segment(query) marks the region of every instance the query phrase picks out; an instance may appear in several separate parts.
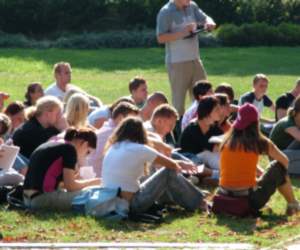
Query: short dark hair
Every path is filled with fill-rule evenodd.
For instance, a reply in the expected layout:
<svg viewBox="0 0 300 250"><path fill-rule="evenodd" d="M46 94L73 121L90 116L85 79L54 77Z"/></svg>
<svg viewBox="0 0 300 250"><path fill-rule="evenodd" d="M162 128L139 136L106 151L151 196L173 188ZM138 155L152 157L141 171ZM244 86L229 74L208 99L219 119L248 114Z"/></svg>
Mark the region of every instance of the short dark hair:
<svg viewBox="0 0 300 250"><path fill-rule="evenodd" d="M193 95L196 100L199 100L199 96L203 96L206 95L209 90L212 89L212 85L209 81L205 80L201 80L199 81L198 81L194 84L193 89Z"/></svg>
<svg viewBox="0 0 300 250"><path fill-rule="evenodd" d="M128 102L121 102L113 109L112 114L112 119L115 119L120 115L126 116L132 113L136 114L137 116L139 113L139 109L134 105Z"/></svg>
<svg viewBox="0 0 300 250"><path fill-rule="evenodd" d="M86 127L79 128L71 127L69 128L68 128L64 137L65 140L67 141L71 141L77 139L79 139L88 142L89 147L94 148L95 150L97 143L97 138L96 134L93 129Z"/></svg>
<svg viewBox="0 0 300 250"><path fill-rule="evenodd" d="M134 77L134 78L130 80L129 85L129 92L132 93L132 91L133 91L139 88L141 86L139 85L146 84L146 80L144 78L138 77Z"/></svg>
<svg viewBox="0 0 300 250"><path fill-rule="evenodd" d="M15 101L15 102L10 103L6 108L4 112L6 115L10 116L15 115L22 111L24 111L25 107L23 103L19 101Z"/></svg>
<svg viewBox="0 0 300 250"><path fill-rule="evenodd" d="M235 97L234 91L232 87L229 83L222 83L218 85L215 90L215 93L224 93L228 95L230 101L232 102L234 99L234 95Z"/></svg>
<svg viewBox="0 0 300 250"><path fill-rule="evenodd" d="M218 99L220 106L224 106L228 104L229 106L229 99L227 95L227 94L222 93L219 93L215 94L215 97Z"/></svg>
<svg viewBox="0 0 300 250"><path fill-rule="evenodd" d="M201 120L209 116L213 110L219 103L218 99L214 96L205 96L199 100L197 112L198 118L198 120Z"/></svg>

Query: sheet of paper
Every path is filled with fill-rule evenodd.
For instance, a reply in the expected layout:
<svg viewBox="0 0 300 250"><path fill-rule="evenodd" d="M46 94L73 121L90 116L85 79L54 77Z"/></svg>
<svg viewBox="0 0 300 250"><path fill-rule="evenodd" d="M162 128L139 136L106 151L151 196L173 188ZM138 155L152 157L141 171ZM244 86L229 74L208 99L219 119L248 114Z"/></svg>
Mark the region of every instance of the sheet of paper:
<svg viewBox="0 0 300 250"><path fill-rule="evenodd" d="M0 168L5 171L10 169L12 167L19 152L19 148L20 147L3 144L0 147Z"/></svg>

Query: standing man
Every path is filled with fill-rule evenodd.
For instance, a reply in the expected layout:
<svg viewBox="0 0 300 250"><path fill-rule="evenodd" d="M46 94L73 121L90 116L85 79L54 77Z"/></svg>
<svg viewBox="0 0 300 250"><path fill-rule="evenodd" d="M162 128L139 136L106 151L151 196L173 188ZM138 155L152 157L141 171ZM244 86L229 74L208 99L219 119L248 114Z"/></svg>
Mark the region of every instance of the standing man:
<svg viewBox="0 0 300 250"><path fill-rule="evenodd" d="M197 81L206 79L206 74L199 56L198 34L194 33L198 25L204 25L205 30L210 30L214 29L216 25L212 19L208 16L198 7L196 3L190 0L171 0L162 7L157 17L157 36L158 42L166 44L166 61L172 93L172 102L181 117L184 113L185 96L188 89L191 91L194 83Z"/></svg>

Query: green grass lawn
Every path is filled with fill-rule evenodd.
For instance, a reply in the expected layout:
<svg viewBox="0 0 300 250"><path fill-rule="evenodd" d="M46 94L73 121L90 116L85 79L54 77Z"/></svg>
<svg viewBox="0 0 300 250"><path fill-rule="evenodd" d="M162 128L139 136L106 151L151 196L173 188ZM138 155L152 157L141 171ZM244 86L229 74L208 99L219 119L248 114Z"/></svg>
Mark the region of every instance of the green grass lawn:
<svg viewBox="0 0 300 250"><path fill-rule="evenodd" d="M259 246L267 246L297 234L300 229L300 223L299 216L288 218L284 216L285 203L277 193L269 204L273 211L265 210L261 219L240 219L225 217L208 216L198 213L190 214L182 212L168 216L165 223L158 225L149 225L125 222L114 222L82 217L71 214L49 213L45 214L39 213L31 214L13 211L6 211L0 205L0 231L3 235L5 241L33 241L54 242L87 241L154 241L177 242L242 242L253 243ZM137 75L144 76L148 81L150 91L159 90L163 91L170 97L169 85L164 64L164 49L154 49L90 50L40 50L0 49L0 90L5 91L11 94L11 99L22 100L27 83L40 80L45 88L53 81L52 68L54 63L62 60L70 62L73 70L72 77L72 82L80 86L90 93L99 97L105 103L109 103L121 96L128 94L127 86L130 79ZM270 48L224 48L202 49L201 53L210 81L215 85L222 82L229 82L235 87L237 97L241 94L250 90L253 74L261 72L267 74L270 78L269 94L272 99L293 87L295 81L299 76L299 58L300 48L285 48L274 47ZM300 181L293 180L297 196L300 200ZM261 163L266 166L266 158ZM267 116L271 117L270 113L266 112Z"/></svg>

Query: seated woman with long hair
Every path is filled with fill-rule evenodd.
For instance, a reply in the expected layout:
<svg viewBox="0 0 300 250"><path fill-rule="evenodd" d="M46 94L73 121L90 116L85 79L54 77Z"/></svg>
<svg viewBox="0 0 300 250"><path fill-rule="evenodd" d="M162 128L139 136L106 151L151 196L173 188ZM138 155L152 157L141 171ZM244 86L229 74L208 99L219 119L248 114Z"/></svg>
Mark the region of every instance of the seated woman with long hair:
<svg viewBox="0 0 300 250"><path fill-rule="evenodd" d="M27 86L27 90L25 94L25 99L24 104L27 108L28 107L32 106L36 104L37 100L43 96L44 96L44 92L42 86L42 84L38 82L33 82L35 83L31 83Z"/></svg>
<svg viewBox="0 0 300 250"><path fill-rule="evenodd" d="M292 188L290 180L287 173L288 163L288 159L270 140L260 133L259 128L259 115L256 107L251 104L245 104L238 109L238 116L226 138L221 146L220 165L220 186L218 192L220 194L239 197L244 196L249 198L247 198L251 211L257 212L266 204L277 189L287 202L287 207L286 212L288 216L299 211L300 207L298 202L295 198ZM257 163L261 154L267 155L274 160L264 174L256 181Z"/></svg>
<svg viewBox="0 0 300 250"><path fill-rule="evenodd" d="M81 158L86 156L93 148L95 150L97 138L95 133L90 128L82 128L78 129L74 128L69 128L66 132L64 139L64 142L47 142L39 146L33 153L30 159L28 171L24 183L24 201L26 206L31 209L65 210L71 210L71 203L73 198L80 193L83 188L94 185L99 185L101 180L97 178L84 180L80 180L76 178L77 173L76 168L77 161Z"/></svg>
<svg viewBox="0 0 300 250"><path fill-rule="evenodd" d="M141 119L130 117L122 121L116 129L110 139L107 151L104 157L102 169L102 176L103 186L109 188L121 188L121 197L129 201L130 205L131 211L137 213L144 212L153 205L154 202L167 192L177 204L188 210L192 211L198 208L205 208L206 204L200 191L187 180L183 176L180 172L183 166L179 163L161 154L148 145L148 138ZM143 176L145 163L152 163L164 166L158 170L145 181L140 184L139 179Z"/></svg>

